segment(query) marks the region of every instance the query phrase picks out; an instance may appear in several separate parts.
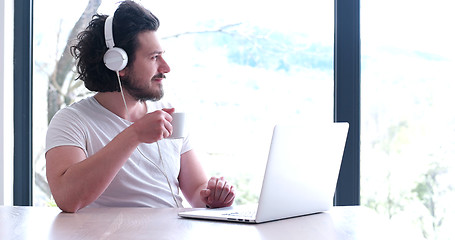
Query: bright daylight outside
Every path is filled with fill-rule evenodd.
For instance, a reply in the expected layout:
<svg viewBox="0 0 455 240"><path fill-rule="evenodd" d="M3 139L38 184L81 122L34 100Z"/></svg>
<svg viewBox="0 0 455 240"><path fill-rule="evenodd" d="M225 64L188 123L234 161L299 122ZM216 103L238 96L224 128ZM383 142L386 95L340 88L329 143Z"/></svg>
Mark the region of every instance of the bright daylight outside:
<svg viewBox="0 0 455 240"><path fill-rule="evenodd" d="M408 224L419 230L426 239L454 239L455 213L455 121L455 113L451 106L455 101L455 76L453 72L455 64L455 17L453 13L455 2L450 0L419 1L405 0L387 0L383 1L361 0L361 39L362 43L361 78L362 83L361 94L361 202L399 224Z"/></svg>
<svg viewBox="0 0 455 240"><path fill-rule="evenodd" d="M143 5L152 11L160 19L161 25L158 32L165 51L163 56L172 69L164 82L165 100L173 104L177 110L189 113L192 138L200 159L209 175L227 177L236 187L236 204L248 203L256 200L258 196L273 127L276 122L301 118L313 121L333 121L333 1L321 1L304 4L286 0L279 5L262 1L229 1L224 3L200 0L196 1L142 1ZM75 38L74 31L78 32L86 25L93 13L112 14L118 1L97 0L68 2L51 0L36 0L34 10L34 102L34 136L35 176L34 205L53 205L45 174L44 143L49 119L61 108L89 95L81 81L75 81L74 64L65 49L69 41ZM51 15L47 8L53 6Z"/></svg>
<svg viewBox="0 0 455 240"><path fill-rule="evenodd" d="M237 204L249 203L257 199L273 123L283 120L333 121L333 81L334 1L279 1L233 1L225 2L196 0L192 1L141 1L162 20L159 33L166 52L164 56L172 69L165 81L165 100L171 102L177 110L187 112L190 116L191 133L199 156L209 175L222 175L230 179L237 188ZM451 239L449 227L454 225L455 210L454 203L455 114L448 105L454 101L455 77L451 71L455 62L454 3L448 0L423 1L395 0L378 1L361 0L361 40L362 46L361 85L361 203L393 221L408 225L428 239ZM80 81L75 81L74 63L64 48L86 24L93 13L112 14L118 1L96 0L74 1L34 0L34 150L35 171L34 204L52 206L53 202L45 177L44 140L49 119L61 108L89 95ZM52 4L52 13L48 8Z"/></svg>

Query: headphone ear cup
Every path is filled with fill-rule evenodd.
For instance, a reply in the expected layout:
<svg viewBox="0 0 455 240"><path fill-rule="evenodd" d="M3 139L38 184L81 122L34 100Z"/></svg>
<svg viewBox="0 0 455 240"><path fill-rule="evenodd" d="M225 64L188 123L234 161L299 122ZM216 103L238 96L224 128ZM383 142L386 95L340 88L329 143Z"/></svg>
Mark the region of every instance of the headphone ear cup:
<svg viewBox="0 0 455 240"><path fill-rule="evenodd" d="M114 47L115 48L108 49L106 53L104 55L103 60L107 68L113 71L119 71L123 70L126 66L128 62L128 58L127 54L122 48L118 48Z"/></svg>

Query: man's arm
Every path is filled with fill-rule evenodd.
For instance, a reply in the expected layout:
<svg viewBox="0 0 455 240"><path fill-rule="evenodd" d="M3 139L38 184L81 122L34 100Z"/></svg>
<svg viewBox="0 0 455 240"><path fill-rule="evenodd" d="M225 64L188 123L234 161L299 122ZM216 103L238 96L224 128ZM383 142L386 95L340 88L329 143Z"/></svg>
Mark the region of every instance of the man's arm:
<svg viewBox="0 0 455 240"><path fill-rule="evenodd" d="M233 204L235 197L234 187L229 184L223 177L219 178L213 177L209 180L206 175L201 164L198 160L194 150L191 150L181 155L181 167L179 177L179 182L182 192L193 208L194 207L204 207L208 206L213 208L230 206Z"/></svg>
<svg viewBox="0 0 455 240"><path fill-rule="evenodd" d="M74 146L63 146L54 148L48 151L46 155L47 175L48 181L54 198L59 208L66 212L74 212L88 205L99 197L109 185L128 158L132 153L136 147L133 141L125 141L131 137L125 132L120 134L112 141L102 149L87 159L83 150ZM129 142L128 146L124 145Z"/></svg>
<svg viewBox="0 0 455 240"><path fill-rule="evenodd" d="M169 122L171 118L169 114L163 111L156 111L156 112L148 114L120 133L114 139L98 152L87 158L83 150L77 147L71 146L62 146L51 149L46 154L46 167L48 182L54 198L59 208L66 212L74 212L88 205L97 199L109 185L128 158L140 143L145 142L154 142L170 135L172 128Z"/></svg>

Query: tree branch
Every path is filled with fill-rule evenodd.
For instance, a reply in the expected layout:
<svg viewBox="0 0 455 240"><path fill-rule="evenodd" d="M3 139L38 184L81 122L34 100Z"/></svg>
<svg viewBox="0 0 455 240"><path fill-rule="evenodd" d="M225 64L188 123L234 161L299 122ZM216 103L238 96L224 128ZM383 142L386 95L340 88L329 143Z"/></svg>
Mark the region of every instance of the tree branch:
<svg viewBox="0 0 455 240"><path fill-rule="evenodd" d="M235 24L231 24L223 26L218 29L213 30L195 31L189 31L168 36L161 38L164 39L177 38L184 35L196 34L207 33L218 33L216 32L229 33L225 31L226 29L234 27L239 25L242 23L237 23Z"/></svg>

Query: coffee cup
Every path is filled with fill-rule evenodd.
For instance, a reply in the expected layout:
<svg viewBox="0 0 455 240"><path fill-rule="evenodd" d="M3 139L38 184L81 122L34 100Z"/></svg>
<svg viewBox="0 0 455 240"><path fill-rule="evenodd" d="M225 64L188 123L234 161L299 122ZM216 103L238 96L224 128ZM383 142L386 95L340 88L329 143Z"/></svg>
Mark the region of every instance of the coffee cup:
<svg viewBox="0 0 455 240"><path fill-rule="evenodd" d="M182 112L175 112L171 114L172 118L171 124L173 128L172 134L169 137L169 138L174 139L183 138L187 135L186 122L186 114Z"/></svg>

